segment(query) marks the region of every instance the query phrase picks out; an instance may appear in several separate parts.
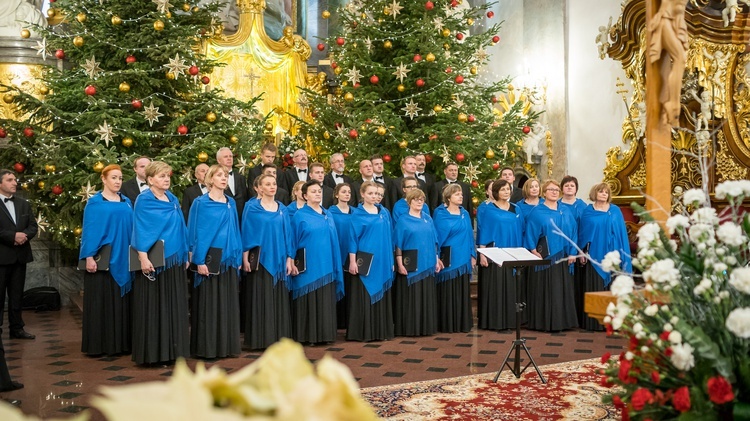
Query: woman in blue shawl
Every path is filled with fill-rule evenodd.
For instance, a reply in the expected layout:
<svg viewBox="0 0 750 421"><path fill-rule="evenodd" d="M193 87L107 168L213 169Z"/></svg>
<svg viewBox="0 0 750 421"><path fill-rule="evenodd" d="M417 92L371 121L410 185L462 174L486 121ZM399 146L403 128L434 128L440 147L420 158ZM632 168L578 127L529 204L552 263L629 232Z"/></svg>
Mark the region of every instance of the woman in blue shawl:
<svg viewBox="0 0 750 421"><path fill-rule="evenodd" d="M177 358L190 356L186 263L188 259L187 232L179 200L169 191L172 168L164 162L153 161L146 168L146 178L150 188L138 195L134 209L134 221L131 245L138 253L141 269L136 272L133 288L133 335L132 358L137 364L171 363ZM164 241L165 266L155 268L146 254L159 241Z"/></svg>
<svg viewBox="0 0 750 421"><path fill-rule="evenodd" d="M303 181L297 181L293 186L291 194L292 198L292 202L287 206L287 209L290 220L298 210L305 206L305 201L302 195L301 187L306 183Z"/></svg>
<svg viewBox="0 0 750 421"><path fill-rule="evenodd" d="M526 180L523 186L522 191L524 199L516 203L520 208L522 214L527 215L530 213L533 208L544 202L544 199L539 196L541 195L540 188L540 183L538 179L534 178L531 178Z"/></svg>
<svg viewBox="0 0 750 421"><path fill-rule="evenodd" d="M425 195L420 189L410 189L405 198L410 210L400 218L396 225L394 237L396 252L396 266L398 274L393 287L394 313L395 336L415 336L430 335L437 332L437 304L435 274L442 269L442 263L438 258L437 236L432 219L423 210ZM408 272L404 262L403 252L417 250L417 261L416 270Z"/></svg>
<svg viewBox="0 0 750 421"><path fill-rule="evenodd" d="M577 238L577 227L575 221L575 215L566 208L558 204L561 188L556 180L546 180L542 186L545 201L531 211L526 220L526 231L524 237L524 247L539 256L551 261L551 266L538 266L530 271L528 279L528 325L530 329L546 331L557 331L578 327L575 303L575 291L572 273L572 265L577 255L577 250L571 239ZM542 237L546 240L550 256L541 256L536 249ZM561 231L567 238L556 232Z"/></svg>
<svg viewBox="0 0 750 421"><path fill-rule="evenodd" d="M512 268L499 266L480 253L478 268L479 273L478 298L477 308L478 312L478 325L479 329L499 330L508 329L515 326L516 315L515 306L517 300L525 301L526 297L524 285L518 285ZM514 247L523 247L524 216L520 205L510 203L511 191L511 185L507 180L499 179L492 183L491 189L492 201L486 205L480 207L477 213L477 243L478 248L491 247L507 248ZM520 286L521 293L517 295L517 290Z"/></svg>
<svg viewBox="0 0 750 421"><path fill-rule="evenodd" d="M101 173L103 189L88 200L84 210L83 225L79 258L86 260L86 272L84 276L84 301L82 322L82 352L89 355L113 355L130 353L132 336L129 293L132 287L133 275L129 270L128 262L130 239L133 223L133 210L130 200L119 192L122 184L122 174L120 166L113 164L105 167ZM111 251L108 271L97 271L97 263L95 259L100 249L109 244Z"/></svg>
<svg viewBox="0 0 750 421"><path fill-rule="evenodd" d="M242 220L243 267L246 272L244 300L246 310L244 322L245 326L244 345L251 349L265 349L283 337L292 338L292 321L291 298L288 283L288 276L292 270L292 263L287 261L286 255L291 237L290 220L287 207L274 199L277 190L276 177L269 175L260 175L258 179L258 200L246 203ZM257 247L261 251L254 257L259 258L258 270L254 270L249 261L250 250Z"/></svg>
<svg viewBox="0 0 750 421"><path fill-rule="evenodd" d="M239 279L238 274L242 259L242 245L239 230L238 216L235 201L224 193L228 183L228 170L219 165L212 165L207 172L204 181L209 190L207 194L201 196L194 200L189 213L188 228L188 243L191 262L196 266L191 303L191 354L201 358L221 358L239 355L241 350L240 341L240 320L238 295ZM218 274L210 274L206 261L210 248L221 249L221 260Z"/></svg>
<svg viewBox="0 0 750 421"><path fill-rule="evenodd" d="M364 203L354 210L347 244L349 264L347 268L351 276L351 282L347 293L349 321L347 328L347 340L362 341L386 340L394 337L393 307L390 290L393 282L393 256L392 225L388 211L381 205L376 202L379 200L377 182L365 181L359 190ZM361 258L367 253L372 255L372 262L367 273L367 268L358 266L358 252Z"/></svg>
<svg viewBox="0 0 750 421"><path fill-rule="evenodd" d="M394 228L401 216L402 216L409 212L410 206L404 197L394 203L394 205L391 214ZM419 189L418 180L414 177L404 177L401 181L401 187L404 193L404 196L409 192ZM426 203L422 205L422 210L428 220L431 219L429 207Z"/></svg>
<svg viewBox="0 0 750 421"><path fill-rule="evenodd" d="M626 273L632 272L632 264L629 241L623 216L619 207L611 204L611 191L608 183L601 183L593 186L590 192L589 197L594 203L586 207L581 215L579 225L579 248L584 249L588 246L588 252L591 259L601 263L607 253L618 250L621 261L620 270ZM587 330L602 330L602 326L594 319L587 316L583 310L584 293L608 290L612 281L610 273L605 271L598 265L586 262L586 258L581 258L582 272L580 290L578 298L581 304L578 310L580 326Z"/></svg>
<svg viewBox="0 0 750 421"><path fill-rule="evenodd" d="M348 249L349 239L351 235L351 218L354 208L349 206L349 202L352 196L352 188L349 183L344 182L337 184L333 191L333 205L328 208L328 210L335 223L339 239L339 243L343 267L344 285L344 296L337 303L337 325L339 329L346 329L348 322L348 306L347 302L351 284L351 275L348 271L347 263L348 261Z"/></svg>
<svg viewBox="0 0 750 421"><path fill-rule="evenodd" d="M442 192L444 204L437 207L434 212L433 219L438 238L438 242L441 252L447 248L450 252L449 266L445 266L436 276L437 300L439 310L438 328L440 332L452 333L457 332L469 332L473 326L473 318L470 291L470 283L476 259L476 250L474 245L473 230L471 219L468 213L461 205L463 201L463 194L460 184L449 184L444 187Z"/></svg>
<svg viewBox="0 0 750 421"><path fill-rule="evenodd" d="M580 227L580 217L587 204L582 200L576 197L578 190L578 181L575 176L567 175L562 178L561 182L562 196L558 202L559 206L566 208L575 215L575 220L577 227ZM573 277L574 281L576 305L578 317L579 326L583 326L584 319L583 315L584 279L583 281L584 269L580 261L574 264L574 272ZM571 239L577 244L580 242L578 238Z"/></svg>
<svg viewBox="0 0 750 421"><path fill-rule="evenodd" d="M335 342L337 333L336 302L344 295L342 265L337 230L329 212L322 207L322 187L316 180L309 180L301 188L302 195L306 201L306 205L297 211L292 219L292 236L291 247L287 251L288 259L294 259L299 250L304 250L306 266L301 274L296 266L292 271L291 289L292 293L293 337L297 342L314 344Z"/></svg>

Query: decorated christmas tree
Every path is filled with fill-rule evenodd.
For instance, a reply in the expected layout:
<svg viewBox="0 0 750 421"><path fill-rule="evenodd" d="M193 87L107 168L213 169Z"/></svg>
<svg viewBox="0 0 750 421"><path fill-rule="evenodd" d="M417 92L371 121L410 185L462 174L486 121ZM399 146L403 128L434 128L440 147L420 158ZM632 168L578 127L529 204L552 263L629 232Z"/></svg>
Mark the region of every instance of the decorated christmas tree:
<svg viewBox="0 0 750 421"><path fill-rule="evenodd" d="M47 68L41 81L34 86L5 86L3 98L14 105L22 121L0 120L0 137L6 138L7 147L0 150L3 162L15 163L22 187L38 211L38 223L66 247L74 248L77 244L85 201L96 191L101 171L107 164L122 164L125 178L132 177L132 161L142 154L169 163L175 171L172 190L178 193L192 182L192 168L200 162L211 162L219 147L228 146L235 150L241 170L263 139L264 117L256 115L252 103L225 98L222 92L210 89L209 75L215 64L200 56L201 41L219 31L218 4L198 7L198 0L188 0L175 8L166 0L59 0L51 5L64 17L63 23L47 30L39 29L38 55L55 55L59 61L59 68Z"/></svg>
<svg viewBox="0 0 750 421"><path fill-rule="evenodd" d="M337 78L337 86L327 96L308 91L302 102L308 114L296 144L316 145L313 154L324 155L343 151L357 162L376 152L382 154L391 173L400 175L399 162L403 156L419 153L426 153L434 171L440 173L447 162L456 161L465 179L476 188L485 179L497 177L499 168L521 160L521 140L537 116L525 94L516 95L506 78L493 81L489 70L483 67L488 61L490 47L499 41L499 22L488 26L495 18L490 6L470 7L467 0L354 0L335 12L343 30L316 46L320 51L330 49L331 66Z"/></svg>

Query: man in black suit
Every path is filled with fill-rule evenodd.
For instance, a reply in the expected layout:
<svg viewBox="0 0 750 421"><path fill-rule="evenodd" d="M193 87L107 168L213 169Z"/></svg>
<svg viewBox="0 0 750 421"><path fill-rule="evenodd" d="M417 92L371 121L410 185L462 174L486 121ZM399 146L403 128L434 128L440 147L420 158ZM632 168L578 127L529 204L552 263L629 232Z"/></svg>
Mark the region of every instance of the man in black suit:
<svg viewBox="0 0 750 421"><path fill-rule="evenodd" d="M434 183L432 194L430 196L431 200L430 205L430 211L432 212L439 206L444 203L443 196L443 188L450 184L458 184L461 188L463 199L462 205L473 219L473 204L471 198L471 189L469 184L458 180L459 173L457 164L453 162L449 162L444 169L445 179Z"/></svg>
<svg viewBox="0 0 750 421"><path fill-rule="evenodd" d="M247 183L244 176L238 172L233 171L233 153L228 147L222 147L217 151L216 158L218 164L223 166L228 171L229 177L227 187L224 192L235 200L238 213L238 220L241 222L244 206L248 198Z"/></svg>
<svg viewBox="0 0 750 421"><path fill-rule="evenodd" d="M271 163L272 164L263 165L262 170L262 174L274 177L277 181L277 190L274 199L280 202L285 205L290 205L291 201L290 195L288 191L282 187L278 185L277 172L277 168L275 164Z"/></svg>
<svg viewBox="0 0 750 421"><path fill-rule="evenodd" d="M297 149L293 155L293 166L285 171L283 173L280 181L282 181L281 186L291 193L293 190L294 184L299 181L308 181L308 157L307 152L303 149Z"/></svg>
<svg viewBox="0 0 750 421"><path fill-rule="evenodd" d="M135 173L135 177L123 183L121 189L122 194L129 198L133 206L134 206L138 195L143 191L149 188L148 184L146 181L146 167L152 160L146 156L139 156L134 160L133 167Z"/></svg>
<svg viewBox="0 0 750 421"><path fill-rule="evenodd" d="M333 205L333 188L330 187L323 184L325 173L323 163L312 163L309 167L310 173L309 175L310 179L319 182L322 188L322 199L321 206L327 209L328 208Z"/></svg>
<svg viewBox="0 0 750 421"><path fill-rule="evenodd" d="M508 181L512 188L510 200L511 203L516 203L524 199L522 189L517 187L514 183L515 181L515 174L514 170L510 167L505 167L500 171L501 179Z"/></svg>
<svg viewBox="0 0 750 421"><path fill-rule="evenodd" d="M275 164L276 155L278 150L275 144L269 142L263 145L260 154L260 163L249 170L248 181L248 194L250 198L255 197L256 193L253 187L254 180L263 173L264 166L271 164ZM277 178L277 185L280 182Z"/></svg>
<svg viewBox="0 0 750 421"><path fill-rule="evenodd" d="M189 211L194 200L208 192L208 190L204 183L204 177L209 168L208 164L203 163L196 165L194 172L196 183L184 190L181 206L186 222L188 219Z"/></svg>
<svg viewBox="0 0 750 421"><path fill-rule="evenodd" d="M374 181L373 168L372 161L365 159L360 162L359 167L359 171L361 178L352 182L351 185L352 195L350 202L350 206L357 206L361 201L360 189L363 183L367 181Z"/></svg>
<svg viewBox="0 0 750 421"><path fill-rule="evenodd" d="M399 200L405 196L405 194L402 188L402 181L404 178L411 177L417 179L418 184L418 188L424 192L427 198L426 203L429 203L429 197L430 193L426 189L426 185L425 181L416 178L417 162L415 156L405 156L401 162L401 167L403 176L392 180L392 184L390 188L391 202L395 204Z"/></svg>
<svg viewBox="0 0 750 421"><path fill-rule="evenodd" d="M336 184L347 183L351 185L353 181L352 178L344 174L345 166L345 162L343 154L339 153L334 153L330 158L331 172L324 177L324 185L325 185L335 190Z"/></svg>
<svg viewBox="0 0 750 421"><path fill-rule="evenodd" d="M0 219L0 326L2 326L2 319L7 293L8 301L8 325L11 339L34 339L35 336L25 331L22 316L22 299L25 283L27 263L33 261L32 249L29 242L37 233L38 227L29 204L25 199L15 196L17 185L16 175L11 171L4 169L0 171L0 200L3 204Z"/></svg>
<svg viewBox="0 0 750 421"><path fill-rule="evenodd" d="M433 190L433 187L437 179L436 175L428 172L426 172L426 156L422 153L418 153L415 157L417 164L417 170L414 176L425 183L425 193L429 196Z"/></svg>
<svg viewBox="0 0 750 421"><path fill-rule="evenodd" d="M382 156L378 154L370 156L370 161L372 164L372 176L374 181L383 185L385 189L385 193L381 203L384 206L389 210L392 210L394 202L392 200L389 189L392 189L392 179L384 174L384 162Z"/></svg>

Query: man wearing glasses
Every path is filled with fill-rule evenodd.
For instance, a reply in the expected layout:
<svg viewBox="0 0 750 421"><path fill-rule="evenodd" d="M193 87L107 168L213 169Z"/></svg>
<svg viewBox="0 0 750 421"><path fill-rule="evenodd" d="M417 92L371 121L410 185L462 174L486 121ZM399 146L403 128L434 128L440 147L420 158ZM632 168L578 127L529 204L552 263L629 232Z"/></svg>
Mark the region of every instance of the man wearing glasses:
<svg viewBox="0 0 750 421"><path fill-rule="evenodd" d="M394 227L400 217L409 212L409 206L405 199L406 194L415 189L419 189L419 185L418 180L414 177L405 177L401 179L401 185L403 197L397 201L394 205L392 213L392 219ZM430 215L429 208L426 201L422 204L422 215L431 221L432 219Z"/></svg>

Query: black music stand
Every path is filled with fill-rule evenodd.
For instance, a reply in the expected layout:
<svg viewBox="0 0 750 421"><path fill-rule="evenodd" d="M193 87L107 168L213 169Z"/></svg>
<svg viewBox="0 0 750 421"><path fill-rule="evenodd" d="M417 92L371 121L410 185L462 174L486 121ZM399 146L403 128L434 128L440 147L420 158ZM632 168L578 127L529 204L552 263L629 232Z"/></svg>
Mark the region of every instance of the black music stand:
<svg viewBox="0 0 750 421"><path fill-rule="evenodd" d="M521 337L521 315L526 307L526 303L521 301L520 292L522 281L522 273L525 268L551 264L549 260L534 259L536 260L506 260L502 263L502 267L509 267L515 269L516 295L516 337L511 348L503 361L500 369L494 378L494 382L498 381L500 375L506 366L509 368L516 378L520 378L522 373L531 365L535 368L543 384L547 382L532 356L526 345L526 339ZM529 358L529 362L522 370L520 366L521 360L521 348ZM509 365L509 358L515 349L515 354L513 366Z"/></svg>

